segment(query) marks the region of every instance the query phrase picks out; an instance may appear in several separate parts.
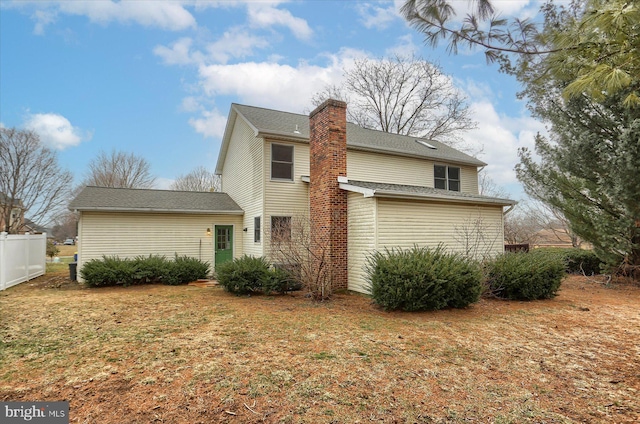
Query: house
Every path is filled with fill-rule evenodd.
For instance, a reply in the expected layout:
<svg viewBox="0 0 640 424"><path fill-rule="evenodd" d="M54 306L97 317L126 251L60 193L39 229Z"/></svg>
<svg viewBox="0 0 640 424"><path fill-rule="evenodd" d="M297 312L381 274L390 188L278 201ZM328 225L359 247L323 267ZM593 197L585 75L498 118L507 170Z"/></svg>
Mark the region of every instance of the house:
<svg viewBox="0 0 640 424"><path fill-rule="evenodd" d="M32 234L39 234L46 233L48 238L52 238L52 229L38 224L27 218L24 218L24 224L23 231L28 232Z"/></svg>
<svg viewBox="0 0 640 424"><path fill-rule="evenodd" d="M515 204L510 200L478 195L478 168L485 166L484 162L436 141L369 130L346 122L346 103L329 99L308 116L237 104L231 106L216 169L222 180L221 193L197 193L86 187L69 206L79 213L79 267L88 260L106 255L133 256L153 253L171 255L175 252L209 260L215 265L240 255L269 256L272 228L287 226L295 216L307 216L314 229L325 233L334 275L334 287L367 292L363 268L368 253L378 249L419 245L437 246L441 242L451 250L465 252L472 241L481 239L481 248L494 255L503 252L503 208ZM482 238L468 232L478 231L478 223L482 224Z"/></svg>
<svg viewBox="0 0 640 424"><path fill-rule="evenodd" d="M10 233L17 233L21 231L24 225L24 209L22 201L19 199L13 199L0 191L0 231L5 231L8 229ZM7 224L7 217L8 219L8 227Z"/></svg>

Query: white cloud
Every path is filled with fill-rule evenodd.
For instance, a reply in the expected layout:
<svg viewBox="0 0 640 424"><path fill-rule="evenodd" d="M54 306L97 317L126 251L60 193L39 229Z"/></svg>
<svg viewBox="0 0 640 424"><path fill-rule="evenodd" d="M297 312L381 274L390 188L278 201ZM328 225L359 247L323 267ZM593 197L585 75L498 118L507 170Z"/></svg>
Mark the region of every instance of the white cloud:
<svg viewBox="0 0 640 424"><path fill-rule="evenodd" d="M206 48L208 55L214 62L221 63L227 63L230 58L241 58L249 56L253 54L255 48L264 48L270 45L264 38L249 33L245 30L238 27L234 27L224 33L222 37L214 43L210 43Z"/></svg>
<svg viewBox="0 0 640 424"><path fill-rule="evenodd" d="M202 110L202 106L201 106L199 101L194 97L192 96L188 96L183 99L180 109L185 112L195 112L201 110Z"/></svg>
<svg viewBox="0 0 640 424"><path fill-rule="evenodd" d="M174 179L159 177L160 178L156 178L154 185L155 190L156 189L164 190L168 190L172 187L171 186L175 181L175 179Z"/></svg>
<svg viewBox="0 0 640 424"><path fill-rule="evenodd" d="M202 134L205 137L218 138L219 140L223 136L226 124L227 117L214 108L212 111L203 111L200 118L193 118L189 119L189 123L197 132Z"/></svg>
<svg viewBox="0 0 640 424"><path fill-rule="evenodd" d="M399 18L399 15L397 11L396 5L392 3L389 7L382 7L368 3L362 3L357 6L356 10L360 16L360 22L368 29L374 28L379 30L387 28L393 21Z"/></svg>
<svg viewBox="0 0 640 424"><path fill-rule="evenodd" d="M232 58L241 58L252 55L255 49L268 47L269 43L263 38L249 33L238 26L227 31L216 41L202 46L201 50L193 48L194 40L188 37L184 37L177 40L168 46L158 45L153 50L154 54L162 58L163 62L168 65L189 65L193 64L200 65L208 63L226 63Z"/></svg>
<svg viewBox="0 0 640 424"><path fill-rule="evenodd" d="M228 95L237 96L242 102L267 107L296 112L301 112L311 106L310 101L312 95L330 84L339 84L342 80L343 68L350 66L356 58L364 55L362 51L344 49L337 55L329 55L326 66L312 65L306 62L300 62L297 66L268 62L249 62L226 65L212 65L200 67L199 73L203 90L207 96Z"/></svg>
<svg viewBox="0 0 640 424"><path fill-rule="evenodd" d="M34 28L34 34L39 35L43 35L45 31L46 26L54 22L57 18L57 12L52 10L36 10L31 18L36 21Z"/></svg>
<svg viewBox="0 0 640 424"><path fill-rule="evenodd" d="M32 18L35 22L34 33L43 34L47 25L56 21L59 16L64 14L68 15L85 16L92 22L105 25L114 21L122 23L135 23L147 27L154 27L174 31L183 30L189 28L196 27L195 17L184 7L194 2L188 1L124 1L104 0L82 1L24 1L14 2L5 6L34 10Z"/></svg>
<svg viewBox="0 0 640 424"><path fill-rule="evenodd" d="M471 104L472 117L479 122L478 128L468 132L465 138L475 146L483 146L483 152L480 159L489 164L485 169L497 184L503 186L517 183L514 167L519 160L517 153L519 148L526 147L533 151L535 134L539 132L546 133L544 124L524 114L516 117L498 114L493 104L484 100L480 100Z"/></svg>
<svg viewBox="0 0 640 424"><path fill-rule="evenodd" d="M403 57L410 57L415 55L418 56L422 46L418 46L413 42L413 38L412 34L408 34L398 38L396 45L389 48L385 51L388 57L397 55Z"/></svg>
<svg viewBox="0 0 640 424"><path fill-rule="evenodd" d="M91 133L84 133L79 128L72 126L69 120L62 115L51 113L33 114L28 117L25 123L25 128L32 130L38 134L42 142L47 145L56 149L63 150L69 147L75 146L81 143L85 139L91 139Z"/></svg>
<svg viewBox="0 0 640 424"><path fill-rule="evenodd" d="M267 28L275 26L282 26L286 27L293 33L296 38L303 40L309 40L313 33L306 20L294 16L287 10L279 9L275 7L277 3L253 2L247 3L248 19L251 26L257 28Z"/></svg>
<svg viewBox="0 0 640 424"><path fill-rule="evenodd" d="M168 47L160 45L156 46L153 50L154 54L162 58L165 64L170 65L179 65L198 64L203 62L203 55L199 52L192 52L191 47L193 39L186 37L177 40Z"/></svg>

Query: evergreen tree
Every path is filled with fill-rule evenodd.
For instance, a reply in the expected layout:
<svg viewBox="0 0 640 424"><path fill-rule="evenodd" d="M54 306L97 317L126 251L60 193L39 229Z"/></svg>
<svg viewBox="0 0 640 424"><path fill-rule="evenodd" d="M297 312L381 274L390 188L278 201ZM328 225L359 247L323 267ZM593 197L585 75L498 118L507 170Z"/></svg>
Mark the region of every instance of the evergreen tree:
<svg viewBox="0 0 640 424"><path fill-rule="evenodd" d="M537 135L535 150L542 160L536 161L530 151L522 149L516 171L528 194L562 212L568 220L571 230L593 246L598 256L609 264L640 277L640 179L637 174L640 169L640 8L638 1L618 0L577 0L559 6L550 1L541 8L543 20L500 19L497 15L490 0L475 0L476 9L456 28L455 10L448 0L408 0L403 8L404 15L433 44L448 38L450 51L456 52L459 44L484 47L488 60L499 62L502 70L516 76L525 89L519 95L526 98L533 115L549 123L550 139Z"/></svg>

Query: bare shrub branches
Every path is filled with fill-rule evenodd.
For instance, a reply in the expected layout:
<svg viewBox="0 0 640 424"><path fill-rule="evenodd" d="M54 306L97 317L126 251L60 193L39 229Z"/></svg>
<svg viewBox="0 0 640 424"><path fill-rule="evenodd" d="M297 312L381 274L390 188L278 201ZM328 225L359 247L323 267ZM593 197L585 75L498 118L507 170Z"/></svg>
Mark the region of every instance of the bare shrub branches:
<svg viewBox="0 0 640 424"><path fill-rule="evenodd" d="M272 225L270 231L270 256L275 263L290 273L294 279L298 281L314 300L326 300L333 294L332 277L333 272L329 255L329 238L327 232L313 231L311 222L306 216L298 215L287 219L280 219L272 220ZM283 217L271 217L275 218L285 218Z"/></svg>

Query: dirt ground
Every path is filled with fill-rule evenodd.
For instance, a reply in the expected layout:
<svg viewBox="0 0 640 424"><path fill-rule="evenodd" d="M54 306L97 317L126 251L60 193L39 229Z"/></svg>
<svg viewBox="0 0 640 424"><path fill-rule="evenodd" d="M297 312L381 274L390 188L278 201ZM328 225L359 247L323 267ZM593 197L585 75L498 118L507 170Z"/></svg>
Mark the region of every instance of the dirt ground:
<svg viewBox="0 0 640 424"><path fill-rule="evenodd" d="M49 274L0 293L0 401L69 400L71 423L366 423L524 422L547 423L640 423L640 288L631 284L606 285L583 277L567 277L556 299L524 303L485 299L466 309L421 313L381 312L367 297L345 293L326 303L316 305L302 295L237 297L216 288L153 286L89 289L70 281L62 274Z"/></svg>

